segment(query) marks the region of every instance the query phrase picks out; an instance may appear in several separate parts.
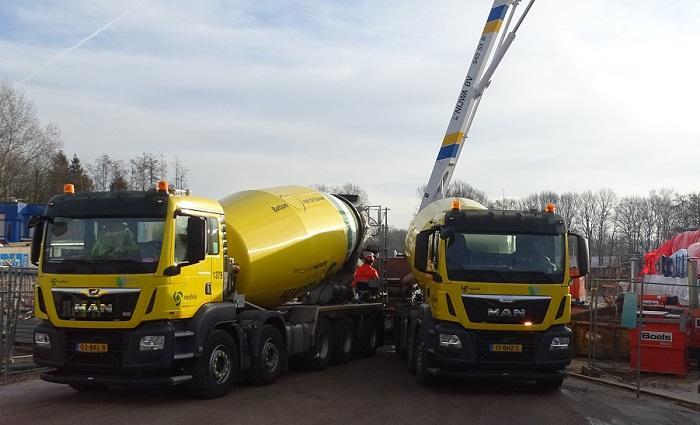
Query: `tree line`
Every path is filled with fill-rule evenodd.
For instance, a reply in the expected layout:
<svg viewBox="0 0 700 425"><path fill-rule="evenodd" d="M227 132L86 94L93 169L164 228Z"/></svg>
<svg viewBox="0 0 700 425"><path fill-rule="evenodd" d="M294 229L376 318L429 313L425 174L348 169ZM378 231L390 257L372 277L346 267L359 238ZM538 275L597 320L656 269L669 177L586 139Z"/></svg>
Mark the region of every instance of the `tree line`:
<svg viewBox="0 0 700 425"><path fill-rule="evenodd" d="M54 195L62 192L64 183L73 183L77 191L100 190L145 190L154 186L159 179L168 178L176 188L187 188L187 171L180 157L176 157L169 163L163 155L145 152L127 159L117 159L104 152L91 163L84 163L75 153L70 157L64 152L60 128L56 123L41 124L35 105L18 89L13 88L7 81L0 81L0 199L15 199L31 203L44 203Z"/></svg>
<svg viewBox="0 0 700 425"><path fill-rule="evenodd" d="M563 216L569 229L583 234L589 238L592 256L634 255L647 252L655 248L678 232L700 228L700 192L680 193L668 188L650 191L647 195L618 196L612 189L604 189L559 193L546 190L532 193L522 198L489 199L485 192L474 187L463 181L457 180L448 187L447 196L465 197L476 201L491 209L520 210L543 210L548 202L555 204L558 213ZM421 187L417 191L421 197L425 189Z"/></svg>

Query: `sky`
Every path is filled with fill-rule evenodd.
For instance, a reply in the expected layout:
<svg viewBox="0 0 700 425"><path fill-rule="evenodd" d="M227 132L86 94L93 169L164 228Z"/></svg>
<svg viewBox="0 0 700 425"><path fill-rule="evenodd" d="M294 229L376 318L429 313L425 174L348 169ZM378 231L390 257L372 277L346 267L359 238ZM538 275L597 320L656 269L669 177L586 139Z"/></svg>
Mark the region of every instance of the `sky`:
<svg viewBox="0 0 700 425"><path fill-rule="evenodd" d="M193 193L218 199L239 190L293 184L357 184L368 192L371 203L390 207L389 224L405 229L420 203L415 189L427 182L462 83L492 2L487 0L403 1L254 1L78 0L32 1L0 1L0 74L34 101L42 122L56 121L62 131L65 151L89 162L104 152L120 159L147 152L183 157ZM700 1L590 0L575 2L537 0L485 94L453 177L484 190L490 198L520 197L539 190L568 191L609 188L624 196L669 186L680 192L697 191L700 178L700 118L698 114L700 55Z"/></svg>

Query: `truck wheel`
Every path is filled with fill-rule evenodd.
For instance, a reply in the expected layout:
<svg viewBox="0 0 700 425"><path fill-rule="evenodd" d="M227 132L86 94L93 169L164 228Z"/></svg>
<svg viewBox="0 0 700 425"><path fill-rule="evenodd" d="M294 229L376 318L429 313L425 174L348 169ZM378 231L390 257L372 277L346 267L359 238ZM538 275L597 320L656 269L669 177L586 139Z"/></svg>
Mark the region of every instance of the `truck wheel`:
<svg viewBox="0 0 700 425"><path fill-rule="evenodd" d="M333 326L333 352L332 359L333 363L340 364L346 363L351 359L354 352L354 327L352 319L346 316L336 321Z"/></svg>
<svg viewBox="0 0 700 425"><path fill-rule="evenodd" d="M286 366L287 355L282 336L278 329L272 325L268 324L263 327L259 345L256 350L256 357L252 359L252 363L246 377L247 381L254 385L266 385L274 382L280 375Z"/></svg>
<svg viewBox="0 0 700 425"><path fill-rule="evenodd" d="M417 341L418 337L417 335L418 330L414 331L409 331L407 340L406 357L407 366L408 370L411 374L415 374L416 361Z"/></svg>
<svg viewBox="0 0 700 425"><path fill-rule="evenodd" d="M192 395L202 398L213 398L220 397L228 393L236 380L239 369L238 347L235 341L226 331L218 329L211 332L206 341L203 353L190 364L193 379L188 384L188 389Z"/></svg>
<svg viewBox="0 0 700 425"><path fill-rule="evenodd" d="M544 379L536 381L536 386L539 390L548 391L555 391L559 389L563 383L564 375L548 379Z"/></svg>
<svg viewBox="0 0 700 425"><path fill-rule="evenodd" d="M360 341L359 354L364 357L371 357L375 355L378 347L378 339L379 339L377 327L377 322L374 316L368 315L365 319L363 327L362 337Z"/></svg>
<svg viewBox="0 0 700 425"><path fill-rule="evenodd" d="M434 376L429 373L428 369L431 365L431 360L430 355L425 348L425 344L422 341L417 344L416 351L415 372L417 383L422 386L431 386L434 382Z"/></svg>
<svg viewBox="0 0 700 425"><path fill-rule="evenodd" d="M402 322L399 339L400 343L399 348L399 355L402 361L406 361L407 360L409 337L408 324L408 320L404 319Z"/></svg>
<svg viewBox="0 0 700 425"><path fill-rule="evenodd" d="M73 389L80 392L101 392L106 390L110 387L106 384L84 383L70 383L69 386Z"/></svg>
<svg viewBox="0 0 700 425"><path fill-rule="evenodd" d="M329 364L331 356L331 346L332 332L330 324L326 318L319 318L316 328L314 347L304 355L302 362L304 369L314 371L319 371L325 369Z"/></svg>

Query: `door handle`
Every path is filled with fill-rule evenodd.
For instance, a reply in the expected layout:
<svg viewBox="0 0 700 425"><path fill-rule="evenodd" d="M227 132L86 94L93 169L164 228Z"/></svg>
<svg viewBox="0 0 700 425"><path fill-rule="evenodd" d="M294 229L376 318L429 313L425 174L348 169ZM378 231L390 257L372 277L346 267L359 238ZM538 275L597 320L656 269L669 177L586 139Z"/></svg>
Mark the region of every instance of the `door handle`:
<svg viewBox="0 0 700 425"><path fill-rule="evenodd" d="M205 285L205 294L207 295L211 295L212 293L212 289L211 282L206 282Z"/></svg>

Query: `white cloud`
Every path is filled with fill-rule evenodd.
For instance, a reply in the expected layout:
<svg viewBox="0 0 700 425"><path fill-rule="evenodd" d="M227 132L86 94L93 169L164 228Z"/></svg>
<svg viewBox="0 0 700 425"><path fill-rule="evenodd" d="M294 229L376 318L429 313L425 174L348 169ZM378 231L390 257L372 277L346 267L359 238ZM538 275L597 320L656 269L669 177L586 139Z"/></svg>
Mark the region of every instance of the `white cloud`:
<svg viewBox="0 0 700 425"><path fill-rule="evenodd" d="M393 225L406 226L418 202L414 189L426 181L489 6L489 1L409 2L213 2L143 1L130 15L37 75L25 88L38 107L42 119L57 121L63 130L67 150L89 160L104 152L123 158L144 151L180 154L189 168L192 190L205 196L222 197L233 190L270 185L355 182L368 190L372 201L390 206ZM455 175L496 196L521 196L540 189L567 191L610 186L620 193L642 193L661 186L672 186L681 191L697 190L698 129L694 105L700 91L695 79L700 59L692 53L700 40L697 2L628 1L612 3L601 0L575 3L541 0L536 3L485 96ZM138 2L68 2L24 4L1 11L13 19L13 33L0 33L0 70L17 82L57 54Z"/></svg>

